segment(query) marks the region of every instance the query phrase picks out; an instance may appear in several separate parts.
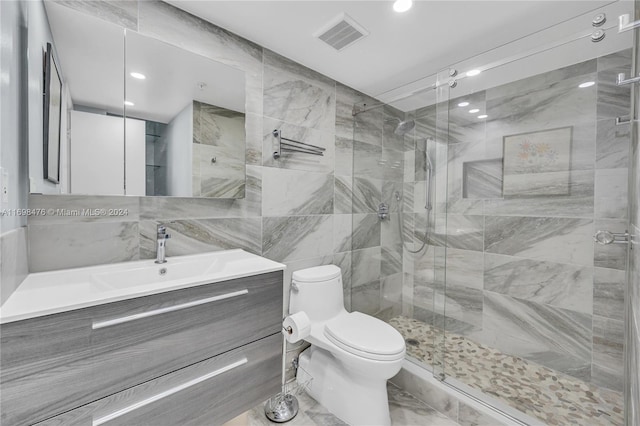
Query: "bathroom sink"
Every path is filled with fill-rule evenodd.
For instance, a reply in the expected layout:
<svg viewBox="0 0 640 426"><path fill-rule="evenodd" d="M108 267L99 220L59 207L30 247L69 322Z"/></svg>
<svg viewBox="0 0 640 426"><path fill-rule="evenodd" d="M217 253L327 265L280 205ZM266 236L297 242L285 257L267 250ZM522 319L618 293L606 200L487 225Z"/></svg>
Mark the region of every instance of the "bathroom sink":
<svg viewBox="0 0 640 426"><path fill-rule="evenodd" d="M285 265L238 249L220 251L190 255L167 257L167 263L157 264L152 260L143 260L30 274L5 302L0 308L0 324L75 309L195 286L214 284L218 282L277 271L285 270Z"/></svg>
<svg viewBox="0 0 640 426"><path fill-rule="evenodd" d="M150 261L144 264L118 270L92 274L91 278L94 284L105 286L105 289L112 289L129 288L139 286L178 280L196 280L205 275L210 271L215 271L219 262L217 259L205 258L198 259L183 259L162 264L157 264Z"/></svg>

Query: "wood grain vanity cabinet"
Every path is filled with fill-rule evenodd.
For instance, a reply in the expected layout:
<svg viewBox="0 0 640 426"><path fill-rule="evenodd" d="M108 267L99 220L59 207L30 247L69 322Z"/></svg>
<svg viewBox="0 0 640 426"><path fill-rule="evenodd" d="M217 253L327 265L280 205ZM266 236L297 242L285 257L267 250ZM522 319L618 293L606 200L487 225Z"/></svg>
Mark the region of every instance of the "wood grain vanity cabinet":
<svg viewBox="0 0 640 426"><path fill-rule="evenodd" d="M0 379L1 425L28 425L42 422L47 425L213 425L222 423L278 392L280 382L282 293L283 273L279 271L130 299L57 314L8 323L0 326Z"/></svg>

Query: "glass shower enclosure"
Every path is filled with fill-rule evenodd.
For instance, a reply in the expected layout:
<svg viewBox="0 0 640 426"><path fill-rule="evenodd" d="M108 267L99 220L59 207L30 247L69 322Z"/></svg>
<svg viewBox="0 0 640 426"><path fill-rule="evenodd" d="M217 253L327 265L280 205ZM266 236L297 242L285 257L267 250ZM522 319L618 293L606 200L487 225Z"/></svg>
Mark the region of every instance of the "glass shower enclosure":
<svg viewBox="0 0 640 426"><path fill-rule="evenodd" d="M398 329L406 340L408 358L451 386L493 408L504 407L511 413L546 424L623 425L623 397L624 289L626 280L627 244L598 244L593 237L600 230L623 236L628 228L628 194L630 85L617 85L618 74L631 72L632 42L631 32L618 32L616 16L630 11L626 2L617 2L496 49L460 62L422 80L422 87L383 104L373 99L361 99L353 105L353 136L351 140L352 163L349 184L351 220L350 309L375 315ZM610 21L597 21L602 12Z"/></svg>

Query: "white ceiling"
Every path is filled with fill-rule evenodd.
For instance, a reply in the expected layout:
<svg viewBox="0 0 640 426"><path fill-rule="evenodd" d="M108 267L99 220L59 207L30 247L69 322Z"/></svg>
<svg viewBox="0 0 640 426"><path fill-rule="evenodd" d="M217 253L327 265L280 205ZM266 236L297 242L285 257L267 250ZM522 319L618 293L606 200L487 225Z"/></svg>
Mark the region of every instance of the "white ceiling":
<svg viewBox="0 0 640 426"><path fill-rule="evenodd" d="M605 0L545 1L414 1L414 7L403 15L392 11L392 1L236 1L168 0L174 5L356 89L375 97L429 75L447 66L574 17L614 2ZM343 11L370 32L368 36L339 52L313 37L314 33ZM589 31L591 15L584 17L584 28ZM614 23L617 17L609 16L609 23Z"/></svg>

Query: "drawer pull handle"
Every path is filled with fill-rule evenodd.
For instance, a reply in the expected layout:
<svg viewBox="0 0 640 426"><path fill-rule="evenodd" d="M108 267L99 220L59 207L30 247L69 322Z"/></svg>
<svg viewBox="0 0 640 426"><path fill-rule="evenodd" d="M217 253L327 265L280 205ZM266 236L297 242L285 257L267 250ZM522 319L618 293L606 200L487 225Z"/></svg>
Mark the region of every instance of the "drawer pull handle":
<svg viewBox="0 0 640 426"><path fill-rule="evenodd" d="M93 420L92 425L94 426L98 426L122 416L152 403L172 395L214 377L238 367L247 363L249 361L245 358L202 376L196 378L138 402L123 408L112 413Z"/></svg>
<svg viewBox="0 0 640 426"><path fill-rule="evenodd" d="M213 302L240 296L249 293L247 289L246 289L217 296L210 297L172 306L157 309L122 317L103 321L93 322L92 329L98 329L121 324L166 313L173 312Z"/></svg>

